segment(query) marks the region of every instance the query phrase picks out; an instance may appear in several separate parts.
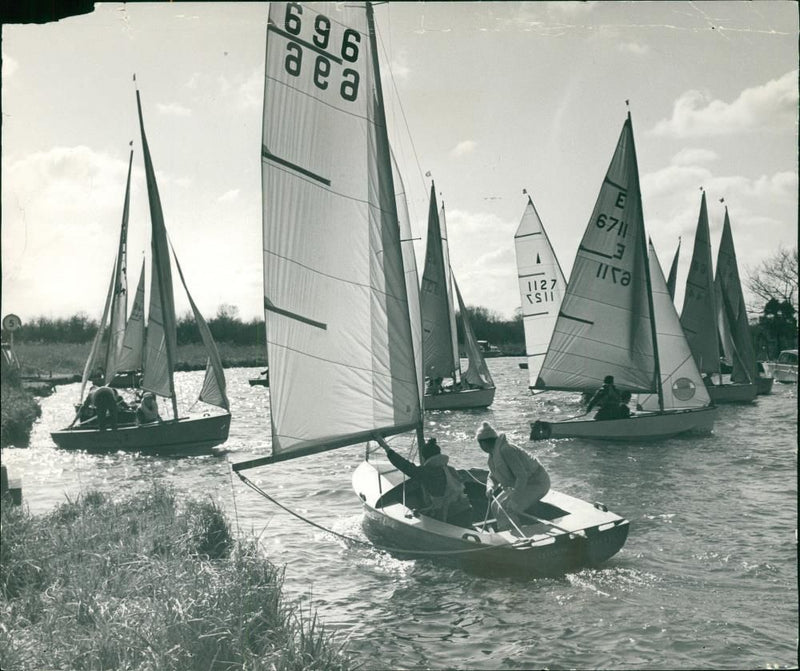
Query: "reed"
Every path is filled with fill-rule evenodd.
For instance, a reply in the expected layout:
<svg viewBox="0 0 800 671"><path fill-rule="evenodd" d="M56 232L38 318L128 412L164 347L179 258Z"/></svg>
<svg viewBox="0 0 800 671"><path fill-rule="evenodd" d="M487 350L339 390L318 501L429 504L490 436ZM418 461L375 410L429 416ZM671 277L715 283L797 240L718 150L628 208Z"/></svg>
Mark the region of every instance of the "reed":
<svg viewBox="0 0 800 671"><path fill-rule="evenodd" d="M28 446L33 423L41 414L41 408L30 393L4 379L0 391L0 447L12 446L23 447Z"/></svg>
<svg viewBox="0 0 800 671"><path fill-rule="evenodd" d="M3 543L0 547L0 668L32 670L47 668L134 670L329 669L352 669L342 643L336 642L313 615L304 615L282 597L283 572L262 555L254 538L233 539L223 512L212 502L187 501L179 506L174 489L158 485L119 501L92 491L44 516L32 516L21 507L2 506Z"/></svg>

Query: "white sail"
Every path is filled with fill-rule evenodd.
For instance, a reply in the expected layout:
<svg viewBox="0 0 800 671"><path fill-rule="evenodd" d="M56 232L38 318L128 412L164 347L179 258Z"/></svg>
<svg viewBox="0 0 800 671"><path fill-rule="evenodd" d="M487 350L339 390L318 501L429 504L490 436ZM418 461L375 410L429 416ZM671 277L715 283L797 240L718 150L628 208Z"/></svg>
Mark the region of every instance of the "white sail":
<svg viewBox="0 0 800 671"><path fill-rule="evenodd" d="M720 313L719 318L727 321L733 353L726 351L726 356L732 358L733 369L731 378L732 382L754 382L756 378L756 361L739 274L728 211L726 206L722 236L718 252L716 272L719 283L720 303L718 307Z"/></svg>
<svg viewBox="0 0 800 671"><path fill-rule="evenodd" d="M514 237L520 295L530 386L534 385L538 377L554 328L566 287L564 276L537 211L529 195L526 208Z"/></svg>
<svg viewBox="0 0 800 671"><path fill-rule="evenodd" d="M136 95L142 141L151 223L151 246L152 254L150 299L145 352L144 373L141 387L161 396L173 398L173 410L177 416L173 379L174 363L177 346L177 337L173 289L167 237L155 174L145 134L139 93L137 89Z"/></svg>
<svg viewBox="0 0 800 671"><path fill-rule="evenodd" d="M131 150L129 160L129 165L123 211L121 229L115 268L115 284L109 320L109 332L105 362L105 382L109 383L120 369L119 361L122 351L127 319L127 238L130 200L130 188L132 168L133 151Z"/></svg>
<svg viewBox="0 0 800 671"><path fill-rule="evenodd" d="M229 410L230 405L226 393L226 383L221 359L207 323L197 307L190 293L177 257L173 248L173 254L180 279L187 296L205 348L208 355L208 359L204 381L199 397L201 401Z"/></svg>
<svg viewBox="0 0 800 671"><path fill-rule="evenodd" d="M461 374L461 369L456 322L455 307L455 277L452 271L450 255L444 201L442 201L439 214L440 231L441 235L442 255L444 262L445 273L448 298L448 312L450 339L450 348L453 365L454 370Z"/></svg>
<svg viewBox="0 0 800 671"><path fill-rule="evenodd" d="M464 334L465 346L468 362L468 368L463 374L463 379L472 387L484 388L493 387L494 383L473 331L470 319L456 281L453 276L453 284L457 298Z"/></svg>
<svg viewBox="0 0 800 671"><path fill-rule="evenodd" d="M639 404L643 410L673 410L706 407L711 401L696 364L676 311L662 270L651 242L649 248L650 277L656 328L657 347L663 394L663 407L659 406L658 394L652 394L639 398Z"/></svg>
<svg viewBox="0 0 800 671"><path fill-rule="evenodd" d="M86 383L90 378L98 357L101 342L106 330L110 308L112 301L116 279L116 264L112 275L102 316L86 362L82 376L80 394L80 398L83 400Z"/></svg>
<svg viewBox="0 0 800 671"><path fill-rule="evenodd" d="M458 353L450 275L449 257L447 243L446 228L437 208L434 183L431 187L425 260L420 292L420 304L422 320L424 374L430 378L456 378L456 372L459 368Z"/></svg>
<svg viewBox="0 0 800 671"><path fill-rule="evenodd" d="M691 263L687 281L680 321L697 365L701 373L719 373L719 345L716 321L714 317L717 313L716 307L710 237L705 193L702 193L701 203Z"/></svg>
<svg viewBox="0 0 800 671"><path fill-rule="evenodd" d="M143 360L145 333L145 323L144 310L145 288L144 284L145 276L145 263L143 259L136 292L130 314L127 321L120 355L117 361L116 371L138 371L143 369Z"/></svg>
<svg viewBox="0 0 800 671"><path fill-rule="evenodd" d="M574 391L591 391L597 389L606 375L613 375L618 388L635 392L655 392L658 387L651 310L649 304L646 244L637 163L630 115L624 125L595 206L579 248L547 353L535 387L542 389L558 389Z"/></svg>
<svg viewBox="0 0 800 671"><path fill-rule="evenodd" d="M419 390L403 260L403 235L400 231L378 68L371 7L362 3L322 3L309 5L273 1L269 7L263 123L262 160L264 283L272 427L272 460L285 459L359 442L376 434L387 435L416 428L420 423Z"/></svg>

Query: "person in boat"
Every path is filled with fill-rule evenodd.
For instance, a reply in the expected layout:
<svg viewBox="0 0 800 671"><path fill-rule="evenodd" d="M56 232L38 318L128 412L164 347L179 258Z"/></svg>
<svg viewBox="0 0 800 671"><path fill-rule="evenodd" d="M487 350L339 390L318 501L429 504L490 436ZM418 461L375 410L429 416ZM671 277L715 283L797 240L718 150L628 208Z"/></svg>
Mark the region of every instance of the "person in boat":
<svg viewBox="0 0 800 671"><path fill-rule="evenodd" d="M629 405L632 399L632 393L626 390L620 393L621 400L619 408L619 418L626 418L631 416L631 413Z"/></svg>
<svg viewBox="0 0 800 671"><path fill-rule="evenodd" d="M154 422L161 422L162 420L160 416L155 395L151 392L145 392L142 398L140 406L136 409L136 420L138 425Z"/></svg>
<svg viewBox="0 0 800 671"><path fill-rule="evenodd" d="M113 388L106 386L102 386L91 391L89 395L90 401L96 411L99 430L104 431L110 425L112 430L117 430L117 424L120 398L117 392Z"/></svg>
<svg viewBox="0 0 800 671"><path fill-rule="evenodd" d="M614 384L614 378L611 374L604 378L603 384L594 394L588 404L586 412L590 412L596 405L600 407L594 418L596 420L605 420L622 418L621 406L623 405L621 393L617 389Z"/></svg>
<svg viewBox="0 0 800 671"><path fill-rule="evenodd" d="M384 443L383 447L390 462L399 470L413 480L418 480L422 486L426 506L418 511L432 518L458 526L471 526L473 517L472 507L466 495L463 484L454 468L448 464L449 457L441 453L435 438L431 438L420 446L420 459L421 465L417 466L400 455Z"/></svg>
<svg viewBox="0 0 800 671"><path fill-rule="evenodd" d="M498 434L489 422L483 422L476 432L476 438L481 449L488 454L489 475L486 482L486 495L500 531L524 524L531 520L526 516L532 507L546 495L550 488L550 479L549 475L539 460L528 452L508 441L505 434Z"/></svg>
<svg viewBox="0 0 800 671"><path fill-rule="evenodd" d="M433 395L437 395L443 393L444 389L442 383L444 378L440 377L435 378L428 378L428 388L427 393Z"/></svg>

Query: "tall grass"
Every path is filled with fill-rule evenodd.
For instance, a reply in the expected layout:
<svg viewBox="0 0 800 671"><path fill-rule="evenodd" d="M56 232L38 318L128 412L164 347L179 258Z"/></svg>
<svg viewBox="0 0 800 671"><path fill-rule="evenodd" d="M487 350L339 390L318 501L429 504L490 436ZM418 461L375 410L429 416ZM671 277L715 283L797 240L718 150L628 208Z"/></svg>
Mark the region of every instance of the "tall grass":
<svg viewBox="0 0 800 671"><path fill-rule="evenodd" d="M33 423L41 414L41 408L30 393L16 385L11 384L12 380L6 380L4 377L0 390L0 447L12 446L27 447L29 443Z"/></svg>
<svg viewBox="0 0 800 671"><path fill-rule="evenodd" d="M334 641L314 615L304 615L282 598L283 573L260 554L253 539L233 539L222 511L212 502L188 501L180 507L171 488L158 486L117 502L100 493L90 492L42 517L34 517L20 507L3 506L0 557L0 668L24 671L44 669L190 670L269 669L351 669L342 644Z"/></svg>

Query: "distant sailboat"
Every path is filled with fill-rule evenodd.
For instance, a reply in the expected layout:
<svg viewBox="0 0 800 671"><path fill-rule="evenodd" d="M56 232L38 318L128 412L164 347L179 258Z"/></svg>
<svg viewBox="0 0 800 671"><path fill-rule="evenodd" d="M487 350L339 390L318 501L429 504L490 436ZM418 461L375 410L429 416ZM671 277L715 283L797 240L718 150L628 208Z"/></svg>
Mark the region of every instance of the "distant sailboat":
<svg viewBox="0 0 800 671"><path fill-rule="evenodd" d="M579 248L545 360L535 386L539 389L593 393L609 374L620 391L650 395L645 411L622 417L598 421L584 417L552 422L539 420L532 424L531 439L574 437L626 440L656 439L691 432L710 432L716 413L692 360L659 264L646 241L632 122L628 114L592 214Z"/></svg>
<svg viewBox="0 0 800 671"><path fill-rule="evenodd" d="M758 391L756 361L739 274L728 210L726 205L722 235L718 252L716 270L714 281L717 321L725 363L732 368L730 379L731 386L742 387L748 390L748 398L743 400L753 401Z"/></svg>
<svg viewBox="0 0 800 671"><path fill-rule="evenodd" d="M138 89L136 95L144 157L151 219L151 248L152 254L149 317L146 332L141 388L171 401L173 418L139 425L132 416L122 415L117 429L102 430L94 417L77 423L78 417L68 428L50 433L54 441L61 448L94 451L114 451L119 450L164 452L204 450L227 441L231 418L222 363L209 329L188 291L177 258L175 264L196 321L208 358L206 373L199 400L224 410L225 414L214 414L206 411L180 416L173 376L176 362L177 332L169 245L153 166L145 134ZM129 324L130 330L111 332L120 343L117 359L106 374L118 369L119 361L138 361L138 337L143 321L142 301L144 292L141 279ZM118 270L124 266L118 251L115 274L96 339L85 368L80 391L82 401L98 345L102 337L119 280ZM125 350L126 336L130 347ZM119 309L119 320L125 310Z"/></svg>
<svg viewBox="0 0 800 671"><path fill-rule="evenodd" d="M462 373L457 339L453 284L455 280L451 271L444 208L442 203L441 214L437 209L434 183L431 183L427 243L424 269L420 292L420 306L422 317L422 341L424 369L427 384L424 399L424 408L428 410L461 409L487 407L493 402L495 391L494 384L476 340L467 338L465 343L470 367ZM472 331L468 313L462 303L459 308L461 321L465 332Z"/></svg>
<svg viewBox="0 0 800 671"><path fill-rule="evenodd" d="M756 396L756 386L750 382L744 383L723 382L720 366L719 338L716 320L709 317L718 314L713 275L710 236L705 192L702 193L701 202L691 263L687 279L683 305L680 320L690 346L694 360L707 385L710 398L714 403L751 402Z"/></svg>
<svg viewBox="0 0 800 671"><path fill-rule="evenodd" d="M271 2L269 7L262 149L264 284L270 370L272 455L233 464L232 469L249 486L269 499L269 495L243 474L249 469L374 440L382 445L390 435L414 434L419 445L424 439L419 285L403 186L391 156L385 118L372 8L370 3L315 3L312 9L296 3ZM416 479L408 480L384 458L371 459L368 445L367 459L355 469L351 481L364 509L363 530L375 544L403 557L445 558L466 567L538 575L559 574L605 561L623 547L630 522L600 506L552 491L545 496L530 523L516 533L491 531L484 523L486 470L457 471L476 503L474 525L460 526L419 513L421 496ZM331 71L331 82L345 82L348 86L320 86L310 70L298 73L287 59L321 55L335 63L340 46L346 62ZM330 52L313 46L323 29Z"/></svg>
<svg viewBox="0 0 800 671"><path fill-rule="evenodd" d="M546 232L530 196L528 196L528 203L515 235L515 249L529 378L529 387L533 389L546 354L566 287L566 281Z"/></svg>

